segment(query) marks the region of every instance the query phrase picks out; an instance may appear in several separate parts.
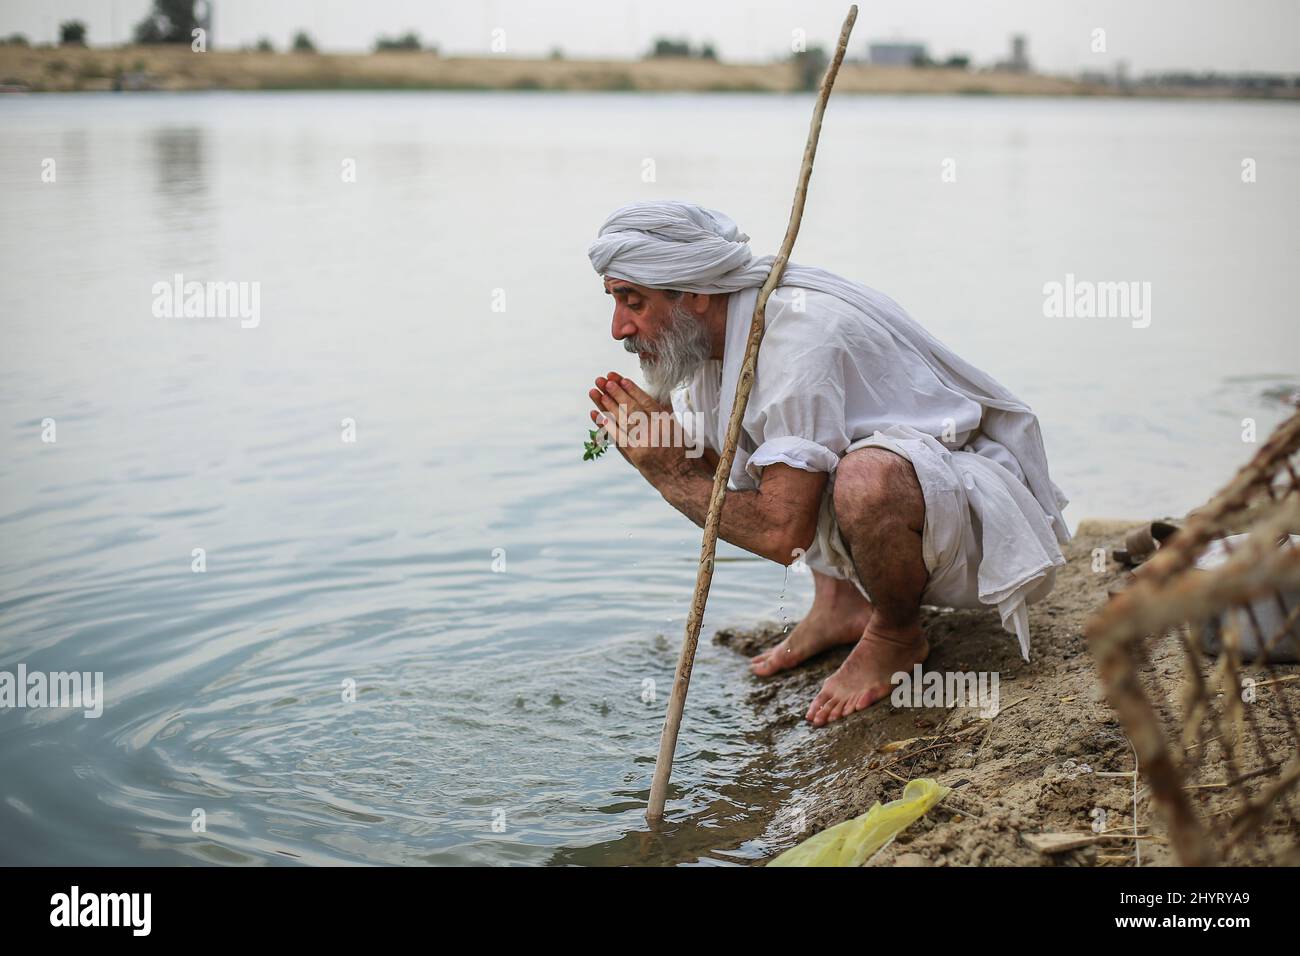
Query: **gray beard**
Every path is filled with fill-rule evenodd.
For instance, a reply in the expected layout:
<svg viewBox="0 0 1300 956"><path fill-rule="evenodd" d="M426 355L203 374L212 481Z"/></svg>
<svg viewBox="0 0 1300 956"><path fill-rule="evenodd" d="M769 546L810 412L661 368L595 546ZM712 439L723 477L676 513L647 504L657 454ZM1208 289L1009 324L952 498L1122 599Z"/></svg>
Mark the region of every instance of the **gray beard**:
<svg viewBox="0 0 1300 956"><path fill-rule="evenodd" d="M653 343L636 336L623 340L626 351L637 353L653 352L653 359L641 358L641 366L646 383L645 389L658 403L667 404L674 389L680 385L687 383L711 356L712 344L707 330L701 321L681 304L673 305L670 313L671 321Z"/></svg>

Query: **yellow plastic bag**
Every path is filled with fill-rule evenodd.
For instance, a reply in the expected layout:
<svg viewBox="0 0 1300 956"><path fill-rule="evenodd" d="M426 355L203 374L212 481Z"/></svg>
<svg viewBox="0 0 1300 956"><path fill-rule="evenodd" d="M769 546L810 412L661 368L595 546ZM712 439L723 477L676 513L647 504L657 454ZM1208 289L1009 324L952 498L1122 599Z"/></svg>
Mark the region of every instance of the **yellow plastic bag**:
<svg viewBox="0 0 1300 956"><path fill-rule="evenodd" d="M768 866L860 866L873 854L947 795L951 791L932 779L922 778L908 782L900 799L884 804L878 802L866 813L826 829L768 862Z"/></svg>

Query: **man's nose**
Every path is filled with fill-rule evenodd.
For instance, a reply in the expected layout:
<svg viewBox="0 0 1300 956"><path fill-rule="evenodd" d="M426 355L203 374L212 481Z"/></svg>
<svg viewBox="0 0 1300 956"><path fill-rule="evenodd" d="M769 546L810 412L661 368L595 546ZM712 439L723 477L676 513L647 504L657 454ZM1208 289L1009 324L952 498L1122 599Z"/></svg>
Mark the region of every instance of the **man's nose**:
<svg viewBox="0 0 1300 956"><path fill-rule="evenodd" d="M622 309L616 307L612 318L611 329L612 337L617 341L636 335L636 325L628 319Z"/></svg>

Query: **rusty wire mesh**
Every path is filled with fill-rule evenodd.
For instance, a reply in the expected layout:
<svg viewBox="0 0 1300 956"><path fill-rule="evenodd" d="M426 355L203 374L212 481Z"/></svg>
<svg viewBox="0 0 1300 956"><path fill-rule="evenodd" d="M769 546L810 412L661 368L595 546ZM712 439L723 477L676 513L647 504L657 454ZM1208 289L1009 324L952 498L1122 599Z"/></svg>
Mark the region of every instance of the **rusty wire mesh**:
<svg viewBox="0 0 1300 956"><path fill-rule="evenodd" d="M1300 536L1300 464L1300 415L1299 411L1282 424L1229 483L1182 526L1085 627L1107 693L1137 753L1139 771L1168 830L1173 851L1184 865L1294 865L1300 862L1300 669L1300 655ZM1221 563L1208 568L1212 555Z"/></svg>

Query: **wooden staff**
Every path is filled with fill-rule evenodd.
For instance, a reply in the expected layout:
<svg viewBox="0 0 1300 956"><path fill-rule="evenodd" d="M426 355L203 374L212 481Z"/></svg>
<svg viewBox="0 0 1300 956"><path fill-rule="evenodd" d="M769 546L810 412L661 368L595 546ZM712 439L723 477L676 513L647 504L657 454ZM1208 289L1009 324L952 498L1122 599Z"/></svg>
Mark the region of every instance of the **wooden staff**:
<svg viewBox="0 0 1300 956"><path fill-rule="evenodd" d="M704 612L712 577L717 539L727 484L743 417L752 387L759 347L765 331L765 307L771 293L778 285L790 256L800 226L824 112L859 9L855 3L848 11L833 58L821 83L800 168L791 214L783 242L758 295L724 444L715 473L704 530L696 586L670 697L646 813L647 819L652 825L662 820L670 774Z"/></svg>

